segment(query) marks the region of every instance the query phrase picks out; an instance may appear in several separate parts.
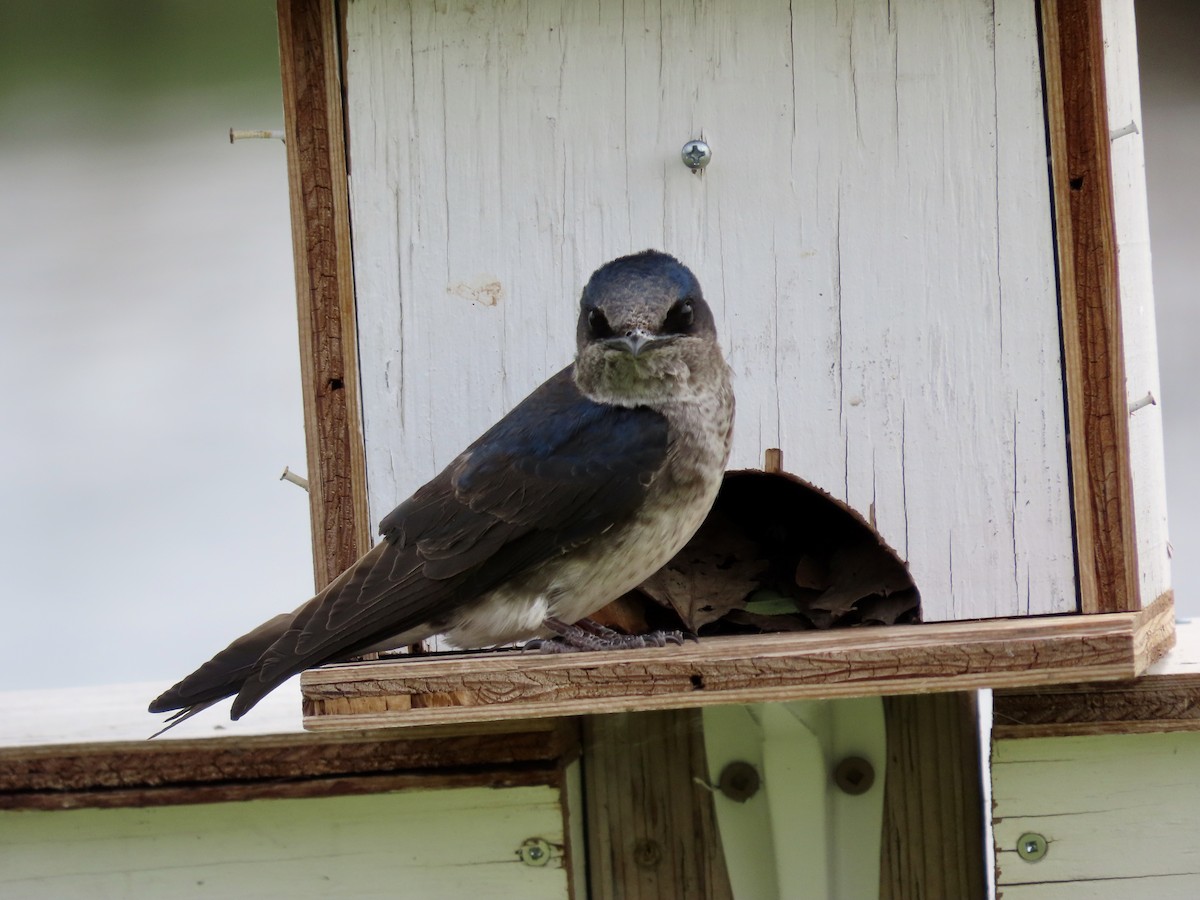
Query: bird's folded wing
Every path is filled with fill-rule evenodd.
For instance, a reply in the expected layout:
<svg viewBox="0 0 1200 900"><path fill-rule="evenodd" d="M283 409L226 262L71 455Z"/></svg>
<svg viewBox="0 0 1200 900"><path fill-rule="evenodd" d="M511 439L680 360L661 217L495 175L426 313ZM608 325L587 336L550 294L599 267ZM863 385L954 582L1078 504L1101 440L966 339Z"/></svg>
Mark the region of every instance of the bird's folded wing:
<svg viewBox="0 0 1200 900"><path fill-rule="evenodd" d="M341 657L438 618L514 576L589 540L632 515L666 460L668 435L666 419L652 410L598 405L577 392L569 367L544 384L380 524L384 540L296 614L287 630L266 649L232 709L235 717L292 674L310 666Z"/></svg>

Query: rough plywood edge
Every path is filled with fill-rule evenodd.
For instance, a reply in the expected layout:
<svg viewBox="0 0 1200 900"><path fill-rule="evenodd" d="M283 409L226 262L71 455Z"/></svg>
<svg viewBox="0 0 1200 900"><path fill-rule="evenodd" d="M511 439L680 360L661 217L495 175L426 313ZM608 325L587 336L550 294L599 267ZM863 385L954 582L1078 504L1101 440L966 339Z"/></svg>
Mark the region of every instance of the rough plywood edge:
<svg viewBox="0 0 1200 900"><path fill-rule="evenodd" d="M1142 663L1136 675L1142 675L1155 663L1162 659L1176 644L1176 623L1173 590L1168 590L1158 597L1138 613L1135 626L1135 652Z"/></svg>
<svg viewBox="0 0 1200 900"><path fill-rule="evenodd" d="M302 383L315 575L318 587L323 587L370 546L371 531L368 514L360 402L348 191L336 14L333 0L278 0L281 69L299 325Z"/></svg>
<svg viewBox="0 0 1200 900"><path fill-rule="evenodd" d="M955 623L852 630L833 634L784 634L706 639L689 646L568 656L537 657L513 652L342 665L307 671L301 681L306 728L313 730L377 727L690 707L720 704L937 692L1086 681L1110 681L1135 678L1168 649L1173 636L1173 609L1168 595L1143 612L970 623Z"/></svg>
<svg viewBox="0 0 1200 900"><path fill-rule="evenodd" d="M1155 666L1132 681L1103 684L1081 683L997 691L995 695L993 735L997 740L1065 736L1188 731L1200 731L1200 659L1164 659L1165 665ZM1164 622L1155 620L1139 631L1146 658L1174 646L1175 631L1164 633ZM1169 591L1147 613L1172 597Z"/></svg>
<svg viewBox="0 0 1200 900"><path fill-rule="evenodd" d="M560 783L562 762L578 753L578 729L575 720L542 720L378 732L353 732L337 735L291 734L231 740L150 741L8 748L0 752L0 809L67 809L89 807L152 806L254 799L326 796L451 786L504 786Z"/></svg>
<svg viewBox="0 0 1200 900"><path fill-rule="evenodd" d="M1124 363L1119 304L1116 242L1100 9L1099 0L1043 0L1042 13L1046 90L1059 258L1064 365L1066 383L1081 606L1084 613L1136 610L1141 606L1133 513L1133 500Z"/></svg>
<svg viewBox="0 0 1200 900"><path fill-rule="evenodd" d="M105 791L29 792L18 795L0 795L0 810L62 811L80 809L142 808L271 799L303 799L475 787L497 788L558 786L560 770L552 764L541 766L499 767L462 772L431 772L390 773L322 778L305 777L295 780L197 785L173 785Z"/></svg>

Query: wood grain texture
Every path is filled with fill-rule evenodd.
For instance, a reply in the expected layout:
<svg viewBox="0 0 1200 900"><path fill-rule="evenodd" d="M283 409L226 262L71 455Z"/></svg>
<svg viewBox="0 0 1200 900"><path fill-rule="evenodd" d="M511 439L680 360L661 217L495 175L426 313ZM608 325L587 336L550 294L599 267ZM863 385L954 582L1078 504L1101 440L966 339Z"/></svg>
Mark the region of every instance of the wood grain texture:
<svg viewBox="0 0 1200 900"><path fill-rule="evenodd" d="M992 756L993 814L998 896L1035 900L1058 898L1194 898L1200 894L1200 776L1200 734L1194 732L1050 738L994 741ZM1016 852L1017 839L1027 831L1043 835L1050 845L1044 858L1034 863L1023 861Z"/></svg>
<svg viewBox="0 0 1200 900"><path fill-rule="evenodd" d="M354 291L337 17L335 0L278 0L281 69L299 325L301 367L316 588L321 589L371 545L361 418Z"/></svg>
<svg viewBox="0 0 1200 900"><path fill-rule="evenodd" d="M419 788L558 784L560 762L574 753L579 741L573 720L539 721L479 728L441 727L401 732L359 732L336 737L296 734L220 740L198 739L163 742L110 742L93 744L0 749L0 809L72 809L92 807L154 806L271 798L331 796Z"/></svg>
<svg viewBox="0 0 1200 900"><path fill-rule="evenodd" d="M1176 646L1137 680L1103 684L1070 684L996 691L994 695L994 715L993 734L997 739L1182 731L1200 730L1200 623L1186 623L1178 626Z"/></svg>
<svg viewBox="0 0 1200 900"><path fill-rule="evenodd" d="M364 410L373 517L379 518L572 356L576 298L590 271L609 258L653 245L677 254L698 271L735 374L738 410L732 468L758 468L767 449L781 449L786 467L874 518L886 541L910 562L928 621L1067 612L1076 604L1052 227L1035 10L1028 0L943 4L904 0L773 0L752 4L666 0L644 4L412 2L359 0L346 11L346 79ZM702 134L714 149L713 163L698 177L679 162L682 143Z"/></svg>
<svg viewBox="0 0 1200 900"><path fill-rule="evenodd" d="M995 695L993 734L998 739L1183 731L1200 731L1200 675L1178 675L1174 676L1144 676L1138 680L1106 684L1077 684L1018 691L998 691Z"/></svg>
<svg viewBox="0 0 1200 900"><path fill-rule="evenodd" d="M884 799L879 900L905 900L921 896L978 900L988 897L985 858L983 772L976 694L957 692L942 694L887 697L883 699L887 733L887 774Z"/></svg>
<svg viewBox="0 0 1200 900"><path fill-rule="evenodd" d="M504 652L341 665L307 671L301 679L306 729L321 730L704 706L714 704L928 692L1134 678L1165 653L1174 641L1173 608L1167 596L1140 613L989 622L851 629L837 632L710 638L681 647L554 656Z"/></svg>
<svg viewBox="0 0 1200 900"><path fill-rule="evenodd" d="M1121 320L1100 0L1046 0L1041 4L1046 62L1047 105L1061 279L1062 331L1078 551L1081 610L1088 614L1141 608L1129 449L1128 412Z"/></svg>
<svg viewBox="0 0 1200 900"><path fill-rule="evenodd" d="M91 900L98 898L172 898L178 900L213 898L316 900L349 897L372 900L395 898L566 900L569 890L561 853L564 840L558 788L543 786L501 789L475 788L136 809L0 812L0 895L9 900ZM550 864L539 868L522 865L515 854L522 840L538 836L552 845Z"/></svg>
<svg viewBox="0 0 1200 900"><path fill-rule="evenodd" d="M707 781L703 729L698 709L588 716L584 721L582 750L587 821L589 896L595 900L733 900L710 791L702 785Z"/></svg>

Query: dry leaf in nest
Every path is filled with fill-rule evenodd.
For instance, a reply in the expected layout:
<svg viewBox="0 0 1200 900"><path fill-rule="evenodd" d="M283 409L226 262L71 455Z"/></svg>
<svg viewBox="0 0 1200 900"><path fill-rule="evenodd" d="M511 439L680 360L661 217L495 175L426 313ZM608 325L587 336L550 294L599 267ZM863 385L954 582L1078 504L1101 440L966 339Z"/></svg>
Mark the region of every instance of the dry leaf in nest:
<svg viewBox="0 0 1200 900"><path fill-rule="evenodd" d="M811 554L805 553L799 560L794 569L794 582L799 587L822 592L829 586L830 578L828 566Z"/></svg>
<svg viewBox="0 0 1200 900"><path fill-rule="evenodd" d="M916 616L919 612L919 596L915 590L909 589L884 596L876 595L862 599L856 604L856 608L865 624L879 624L890 625L902 622L911 622L916 620Z"/></svg>
<svg viewBox="0 0 1200 900"><path fill-rule="evenodd" d="M759 473L729 473L711 515L691 542L662 570L639 587L665 609L674 609L688 628L710 634L774 631L919 621L919 596L904 564L859 514L819 489L798 480ZM774 602L764 607L762 601L769 596Z"/></svg>
<svg viewBox="0 0 1200 900"><path fill-rule="evenodd" d="M746 626L745 630L762 633L770 633L811 630L813 626L803 617L797 614L789 615L766 615L754 613L743 609L736 609L728 612L721 620L722 624Z"/></svg>
<svg viewBox="0 0 1200 900"><path fill-rule="evenodd" d="M836 548L829 560L830 585L813 604L811 608L827 611L836 618L846 615L864 598L878 596L886 597L897 592L912 589L912 581L902 564L876 542L862 543Z"/></svg>
<svg viewBox="0 0 1200 900"><path fill-rule="evenodd" d="M639 590L661 604L674 610L687 628L693 632L725 615L729 610L742 607L747 597L760 586L760 580L770 564L762 557L759 546L744 535L726 518L713 512L691 541L669 563L639 586Z"/></svg>

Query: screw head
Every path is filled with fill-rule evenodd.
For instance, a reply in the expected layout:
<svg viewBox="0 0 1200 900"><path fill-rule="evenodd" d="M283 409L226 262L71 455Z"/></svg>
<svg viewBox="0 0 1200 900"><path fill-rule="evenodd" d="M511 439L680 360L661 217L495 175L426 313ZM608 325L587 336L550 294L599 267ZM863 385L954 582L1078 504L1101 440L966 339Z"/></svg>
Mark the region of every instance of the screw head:
<svg viewBox="0 0 1200 900"><path fill-rule="evenodd" d="M735 760L727 764L722 770L718 779L717 789L726 797L742 804L758 792L761 782L759 774L754 766L744 761Z"/></svg>
<svg viewBox="0 0 1200 900"><path fill-rule="evenodd" d="M1020 858L1028 862L1037 862L1044 858L1048 850L1048 842L1044 836L1037 833L1030 832L1021 835L1017 841L1016 850Z"/></svg>
<svg viewBox="0 0 1200 900"><path fill-rule="evenodd" d="M847 757L838 763L833 773L833 779L836 785L844 792L850 795L862 795L869 791L873 785L875 778L875 774L872 764L868 761L860 757Z"/></svg>
<svg viewBox="0 0 1200 900"><path fill-rule="evenodd" d="M704 140L693 139L684 144L680 154L685 166L694 171L699 171L708 165L712 157L711 149Z"/></svg>
<svg viewBox="0 0 1200 900"><path fill-rule="evenodd" d="M523 864L534 867L543 867L549 864L553 855L551 843L542 838L527 838L519 847L516 852Z"/></svg>

